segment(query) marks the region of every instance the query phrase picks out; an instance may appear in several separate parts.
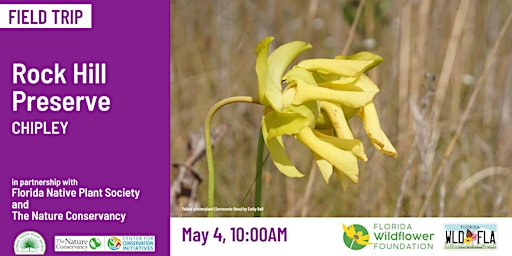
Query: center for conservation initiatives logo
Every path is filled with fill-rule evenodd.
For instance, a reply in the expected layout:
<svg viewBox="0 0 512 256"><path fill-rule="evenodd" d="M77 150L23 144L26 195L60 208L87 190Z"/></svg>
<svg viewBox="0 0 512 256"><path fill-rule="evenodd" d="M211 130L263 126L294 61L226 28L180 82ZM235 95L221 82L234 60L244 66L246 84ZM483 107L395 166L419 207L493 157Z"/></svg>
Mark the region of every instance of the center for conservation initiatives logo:
<svg viewBox="0 0 512 256"><path fill-rule="evenodd" d="M368 246L373 247L374 250L433 250L434 246L433 242L434 233L415 232L411 224L401 223L373 223L373 232L369 232L367 228L359 224L353 224L347 227L344 223L343 228L344 232L343 237L344 244L351 250L360 250Z"/></svg>
<svg viewBox="0 0 512 256"><path fill-rule="evenodd" d="M14 242L14 255L44 255L46 250L46 244L44 238L38 233L34 231L26 231L19 234L16 238Z"/></svg>
<svg viewBox="0 0 512 256"><path fill-rule="evenodd" d="M115 236L113 236L109 238L107 242L108 247L112 250L117 250L121 248L122 244L122 243L121 239Z"/></svg>
<svg viewBox="0 0 512 256"><path fill-rule="evenodd" d="M149 235L131 235L127 236L121 235L110 235L106 236L100 235L94 235L76 236L72 235L62 236L54 236L55 252L103 252L122 251L126 252L130 251L135 252L155 252L155 236Z"/></svg>
<svg viewBox="0 0 512 256"><path fill-rule="evenodd" d="M445 249L497 249L497 245L496 243L497 237L496 224L444 224L445 234Z"/></svg>

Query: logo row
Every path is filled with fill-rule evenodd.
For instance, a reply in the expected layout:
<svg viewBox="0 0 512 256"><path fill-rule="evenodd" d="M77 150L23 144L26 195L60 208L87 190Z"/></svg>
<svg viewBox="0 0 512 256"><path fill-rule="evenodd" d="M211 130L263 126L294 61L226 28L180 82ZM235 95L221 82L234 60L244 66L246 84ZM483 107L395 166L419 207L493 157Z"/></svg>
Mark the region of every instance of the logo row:
<svg viewBox="0 0 512 256"><path fill-rule="evenodd" d="M414 228L413 224L401 223L375 223L372 229L368 229L364 226L359 224L342 225L343 231L343 241L347 248L354 250L360 250L368 246L376 250L433 250L437 243L439 246L444 241L444 249L497 249L497 233L496 224L444 224L444 229L442 234L438 232L424 232L425 227Z"/></svg>
<svg viewBox="0 0 512 256"><path fill-rule="evenodd" d="M155 252L155 236L135 236L132 235L128 236L54 236L54 252L118 252ZM14 243L14 249L15 255L44 255L46 251L46 243L43 237L38 233L34 231L25 231L17 236Z"/></svg>

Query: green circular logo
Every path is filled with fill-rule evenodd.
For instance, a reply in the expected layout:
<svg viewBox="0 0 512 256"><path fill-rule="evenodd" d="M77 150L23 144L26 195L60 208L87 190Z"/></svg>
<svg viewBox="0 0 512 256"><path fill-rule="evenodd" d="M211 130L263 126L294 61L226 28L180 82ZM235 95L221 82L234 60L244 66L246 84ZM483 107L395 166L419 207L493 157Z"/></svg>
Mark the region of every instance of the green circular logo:
<svg viewBox="0 0 512 256"><path fill-rule="evenodd" d="M44 255L46 250L46 244L44 238L38 233L34 231L26 231L21 233L16 237L14 245L14 255Z"/></svg>
<svg viewBox="0 0 512 256"><path fill-rule="evenodd" d="M94 250L98 249L101 245L101 241L100 240L96 238L93 238L89 240L89 247Z"/></svg>
<svg viewBox="0 0 512 256"><path fill-rule="evenodd" d="M344 229L343 239L346 246L350 249L355 250L359 250L363 248L368 244L372 244L373 243L369 242L370 239L370 235L366 228L364 226L357 224L353 224L349 226L348 227L343 224L343 231Z"/></svg>

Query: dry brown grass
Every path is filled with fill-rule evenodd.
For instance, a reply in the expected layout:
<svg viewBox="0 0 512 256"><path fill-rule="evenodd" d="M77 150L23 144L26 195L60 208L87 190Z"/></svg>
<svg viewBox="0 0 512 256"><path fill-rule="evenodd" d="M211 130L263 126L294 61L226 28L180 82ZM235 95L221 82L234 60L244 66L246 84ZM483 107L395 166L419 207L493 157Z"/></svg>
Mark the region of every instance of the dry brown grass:
<svg viewBox="0 0 512 256"><path fill-rule="evenodd" d="M199 130L210 107L221 98L237 95L257 96L254 48L257 42L269 34L277 37L274 46L293 40L310 42L315 47L300 57L331 57L342 53L347 46L349 55L361 50L374 51L386 60L369 74L382 89L375 99L383 128L399 151L399 159L385 157L371 147L358 122L352 123L356 135L365 143L369 161L360 165L360 182L343 191L333 178L327 186L311 166L311 154L295 141L287 141L290 156L308 176L301 179L291 179L283 176L268 161L264 168L263 203L265 216L512 216L511 174L512 154L512 28L505 28L494 58L489 58L507 18L512 11L512 1L494 0L485 1L469 0L452 1L432 0L413 1L366 0L351 44L347 45L351 24L347 16L355 15L359 1L282 0L234 1L229 0L207 1L171 0L171 160L178 161L184 159L187 134ZM256 105L238 104L225 107L215 116L213 126L223 123L229 126L228 132L214 152L217 175L216 206L251 206L258 130L262 109ZM200 188L200 199L206 206L206 182ZM206 177L205 159L195 167ZM373 38L377 43L374 48L366 48ZM461 119L466 108L469 112L465 121ZM437 79L425 78L426 73L435 75ZM237 213L224 215L250 216ZM484 72L487 59L490 67Z"/></svg>

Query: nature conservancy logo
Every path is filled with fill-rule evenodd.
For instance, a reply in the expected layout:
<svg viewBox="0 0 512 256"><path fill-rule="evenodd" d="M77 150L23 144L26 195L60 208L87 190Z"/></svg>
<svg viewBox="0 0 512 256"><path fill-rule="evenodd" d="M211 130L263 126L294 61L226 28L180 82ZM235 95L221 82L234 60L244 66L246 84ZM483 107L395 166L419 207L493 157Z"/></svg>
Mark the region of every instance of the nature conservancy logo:
<svg viewBox="0 0 512 256"><path fill-rule="evenodd" d="M105 236L94 235L78 236L73 236L69 235L67 236L55 236L54 242L55 246L54 251L57 252L103 252L122 251L129 252L127 251L138 252L155 252L155 236L148 235L128 236L119 235L111 236L113 235Z"/></svg>
<svg viewBox="0 0 512 256"><path fill-rule="evenodd" d="M26 231L19 234L16 238L14 242L14 255L44 255L46 250L46 244L44 238L38 233L34 231Z"/></svg>
<svg viewBox="0 0 512 256"><path fill-rule="evenodd" d="M89 251L90 241L91 238L87 236L55 236L54 243L54 250L57 252L82 252Z"/></svg>
<svg viewBox="0 0 512 256"><path fill-rule="evenodd" d="M497 238L496 224L444 224L445 234L445 249L495 249L497 248L496 244Z"/></svg>
<svg viewBox="0 0 512 256"><path fill-rule="evenodd" d="M89 240L89 246L91 249L96 250L101 247L101 242L99 238L94 237Z"/></svg>

